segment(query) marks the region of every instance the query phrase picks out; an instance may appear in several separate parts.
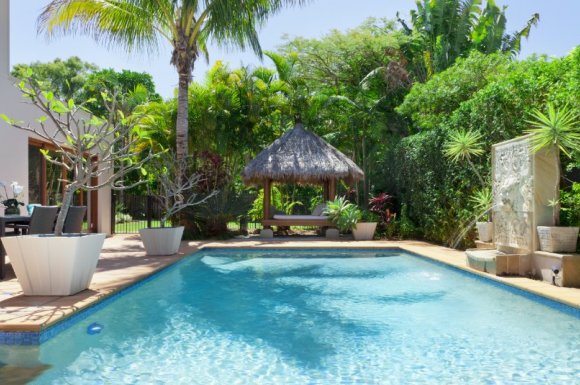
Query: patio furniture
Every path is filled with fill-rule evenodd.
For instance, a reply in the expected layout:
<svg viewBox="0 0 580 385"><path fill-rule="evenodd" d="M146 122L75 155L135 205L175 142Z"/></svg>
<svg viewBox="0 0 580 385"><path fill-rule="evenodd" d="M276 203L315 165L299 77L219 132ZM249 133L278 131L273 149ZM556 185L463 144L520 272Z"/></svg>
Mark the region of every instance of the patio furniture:
<svg viewBox="0 0 580 385"><path fill-rule="evenodd" d="M11 215L7 216L0 216L0 238L1 238L7 235L5 230L7 224L24 224L29 223L31 218L28 216L20 216ZM6 252L2 243L0 239L0 279L3 279L5 275L5 260Z"/></svg>
<svg viewBox="0 0 580 385"><path fill-rule="evenodd" d="M70 206L65 220L63 232L66 233L79 233L82 231L82 227L87 208L86 206Z"/></svg>
<svg viewBox="0 0 580 385"><path fill-rule="evenodd" d="M22 231L23 235L28 234L32 235L35 234L48 234L53 233L55 223L59 208L58 206L36 206L30 218L30 223L25 225L18 224L15 228Z"/></svg>

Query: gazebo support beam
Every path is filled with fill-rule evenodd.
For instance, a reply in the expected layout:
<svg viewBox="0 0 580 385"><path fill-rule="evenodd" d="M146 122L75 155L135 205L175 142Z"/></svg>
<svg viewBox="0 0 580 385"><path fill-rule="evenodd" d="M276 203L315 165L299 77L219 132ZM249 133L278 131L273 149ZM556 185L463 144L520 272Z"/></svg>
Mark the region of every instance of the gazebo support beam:
<svg viewBox="0 0 580 385"><path fill-rule="evenodd" d="M270 211L271 203L271 180L267 179L266 179L264 183L263 204L263 218L266 219L271 219Z"/></svg>
<svg viewBox="0 0 580 385"><path fill-rule="evenodd" d="M336 180L335 178L331 178L328 182L328 200L334 200L336 196Z"/></svg>

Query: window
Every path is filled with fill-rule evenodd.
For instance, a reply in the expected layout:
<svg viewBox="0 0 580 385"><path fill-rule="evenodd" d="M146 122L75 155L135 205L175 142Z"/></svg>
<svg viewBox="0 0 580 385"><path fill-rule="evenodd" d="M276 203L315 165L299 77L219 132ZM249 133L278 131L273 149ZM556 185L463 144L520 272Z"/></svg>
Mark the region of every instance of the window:
<svg viewBox="0 0 580 385"><path fill-rule="evenodd" d="M38 203L44 205L55 205L60 206L62 202L65 185L62 179L67 176L65 169L46 160L41 150L48 150L50 154L50 148L48 144L39 140L33 138L29 138L28 153L28 183L29 203ZM90 205L87 192L78 190L73 199L73 205L88 205L87 217L94 218L91 222L91 230L96 230L96 205ZM97 203L97 197L96 192L92 192L91 199Z"/></svg>

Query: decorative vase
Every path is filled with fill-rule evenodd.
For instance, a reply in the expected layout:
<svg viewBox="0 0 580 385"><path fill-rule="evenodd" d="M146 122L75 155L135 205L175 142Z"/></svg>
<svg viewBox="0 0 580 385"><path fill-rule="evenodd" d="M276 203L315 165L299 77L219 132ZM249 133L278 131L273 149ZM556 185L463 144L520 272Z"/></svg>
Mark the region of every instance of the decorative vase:
<svg viewBox="0 0 580 385"><path fill-rule="evenodd" d="M5 215L20 215L20 208L17 206L8 206L10 207L5 207Z"/></svg>

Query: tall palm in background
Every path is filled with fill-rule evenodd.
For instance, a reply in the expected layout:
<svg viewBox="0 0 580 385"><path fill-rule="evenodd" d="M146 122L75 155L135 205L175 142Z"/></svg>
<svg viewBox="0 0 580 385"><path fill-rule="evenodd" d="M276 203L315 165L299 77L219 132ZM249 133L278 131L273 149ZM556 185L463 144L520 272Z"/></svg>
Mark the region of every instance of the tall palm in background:
<svg viewBox="0 0 580 385"><path fill-rule="evenodd" d="M416 0L417 9L411 11L412 28L399 18L399 20L407 34L416 36L420 42L418 46L410 47L419 54L423 73L420 80L424 81L434 73L440 72L453 64L458 57L465 56L474 49L484 53L490 53L499 51L512 53L514 56L520 52L522 38L527 38L532 27L538 23L540 14L534 13L523 28L511 34L506 32L505 6L501 8L497 6L494 0L480 0Z"/></svg>
<svg viewBox="0 0 580 385"><path fill-rule="evenodd" d="M235 46L244 49L249 47L261 55L261 48L258 40L257 29L271 14L276 12L284 6L303 2L307 0L52 0L44 9L39 18L39 29L50 35L84 33L93 37L97 41L110 46L119 45L130 51L143 50L153 53L164 39L172 46L171 64L176 67L179 79L178 86L178 107L176 123L176 155L179 163L188 156L188 87L192 79L192 74L196 61L201 54L207 57L207 43L211 41L220 45ZM182 177L184 170L179 170L178 177Z"/></svg>

